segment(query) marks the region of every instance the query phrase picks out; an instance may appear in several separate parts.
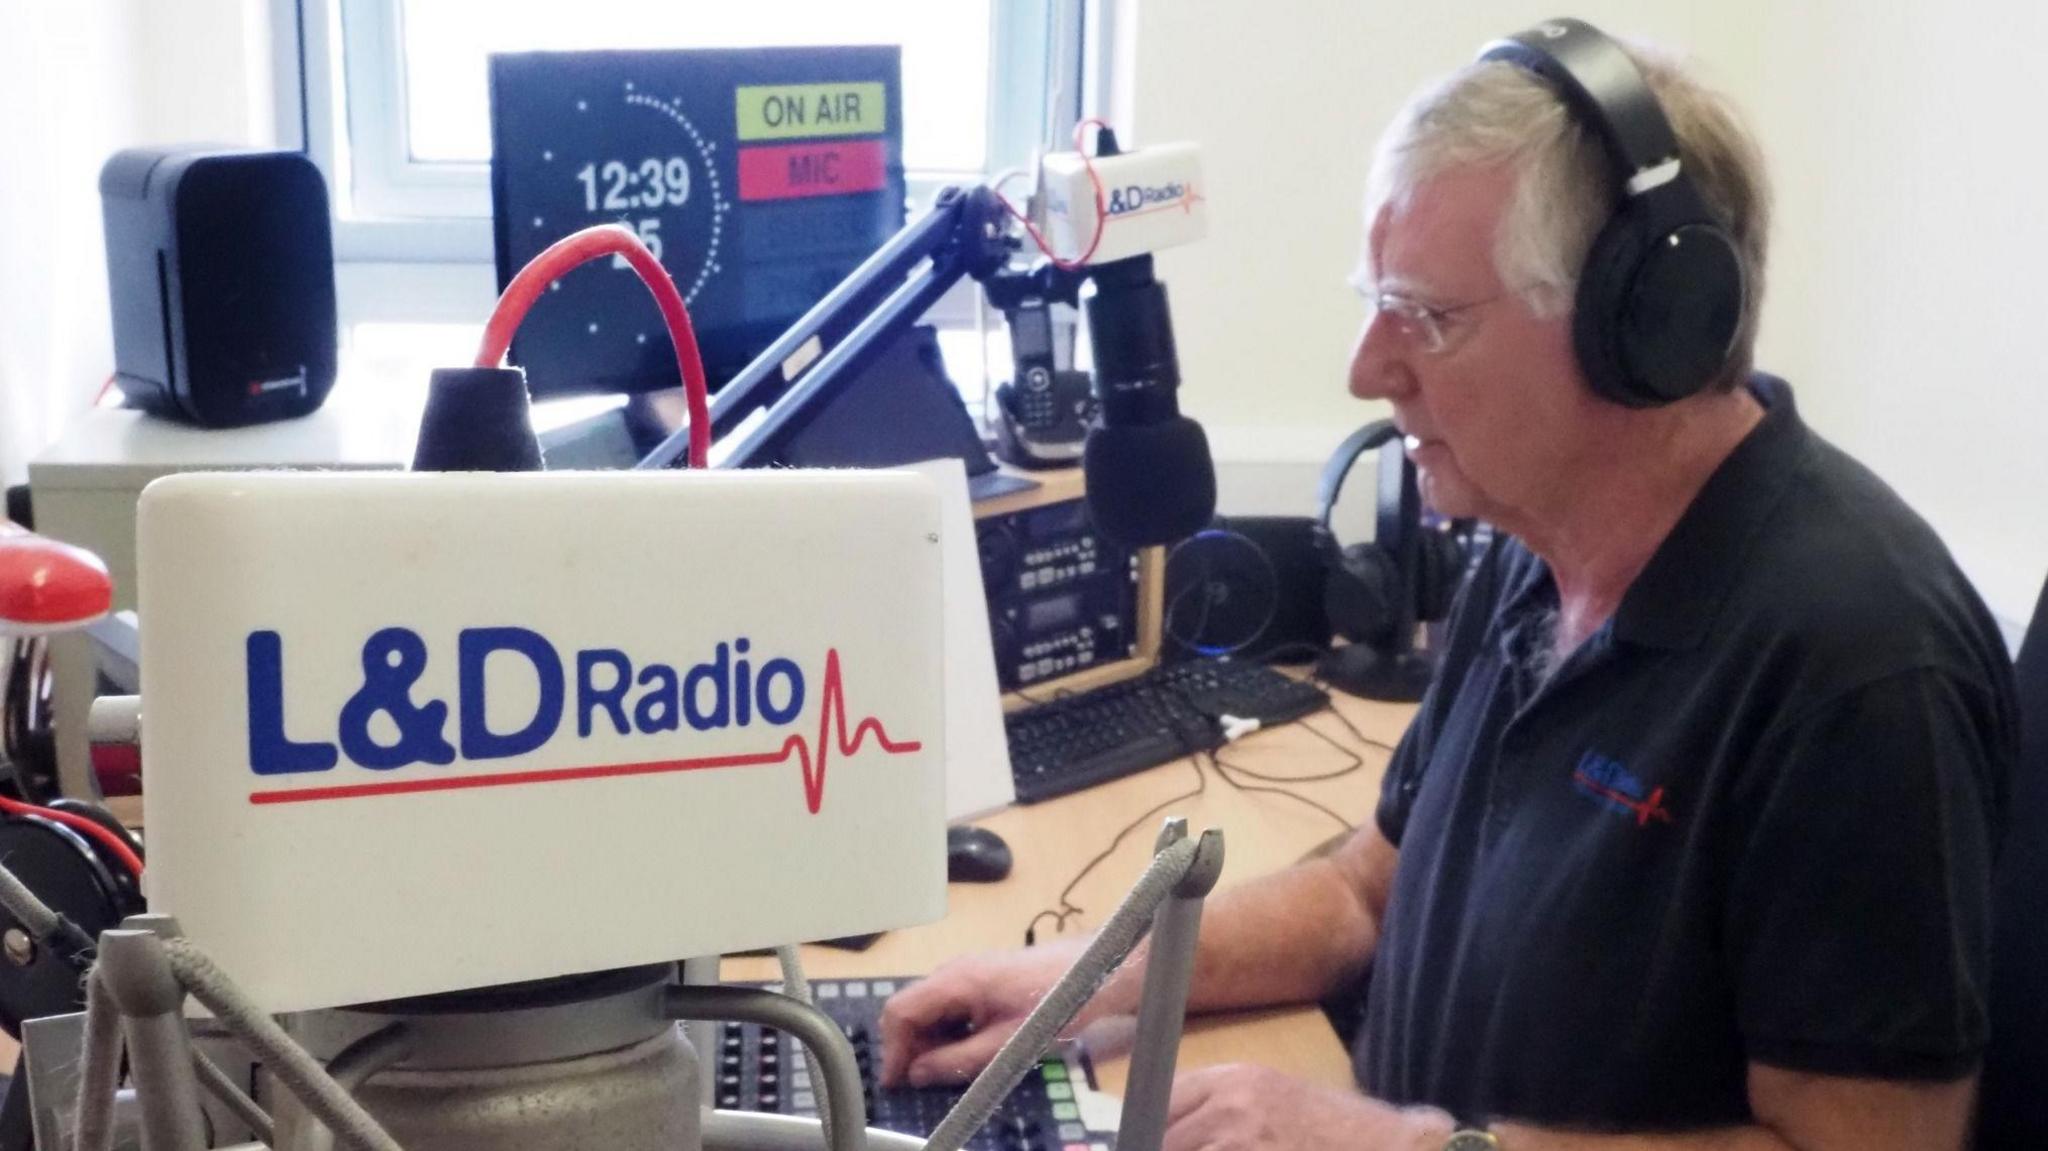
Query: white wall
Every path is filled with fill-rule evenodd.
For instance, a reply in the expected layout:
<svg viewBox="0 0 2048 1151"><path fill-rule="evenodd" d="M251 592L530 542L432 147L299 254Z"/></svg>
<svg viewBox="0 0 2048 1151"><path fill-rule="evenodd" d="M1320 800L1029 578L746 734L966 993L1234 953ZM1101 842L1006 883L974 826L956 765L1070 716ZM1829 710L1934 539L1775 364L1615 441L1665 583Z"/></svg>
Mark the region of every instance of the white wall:
<svg viewBox="0 0 2048 1151"><path fill-rule="evenodd" d="M2048 9L2007 3L1961 14L1927 4L1594 1L1562 6L1606 28L1684 53L1750 112L1774 169L1780 206L1761 360L1792 378L1809 421L1882 474L1935 524L2003 619L2023 622L2048 565L2048 391L2034 362L2038 266L2048 265L2048 221L2040 210L2039 121L2048 103L2028 54L2048 37ZM1204 146L1213 230L1206 243L1160 257L1175 309L1188 411L1207 422L1217 443L1227 510L1306 510L1316 463L1350 429L1383 412L1345 396L1342 372L1362 309L1343 282L1359 242L1358 200L1372 143L1413 88L1470 58L1484 42L1558 12L1549 0L1488 0L1437 6L1328 0L1137 0L1132 24L1134 84L1118 107L1133 142L1197 139Z"/></svg>
<svg viewBox="0 0 2048 1151"><path fill-rule="evenodd" d="M96 178L99 166L115 142L131 129L127 96L133 45L125 0L28 1L0 5L0 190L0 482L20 480L29 454L54 435L68 414L87 403L112 366Z"/></svg>
<svg viewBox="0 0 2048 1151"><path fill-rule="evenodd" d="M150 49L138 54L137 119L131 144L220 143L237 146L268 147L276 141L271 39L271 0L129 0L139 40Z"/></svg>
<svg viewBox="0 0 2048 1151"><path fill-rule="evenodd" d="M1343 370L1363 311L1345 278L1354 267L1360 235L1360 197L1372 146L1389 117L1419 85L1472 58L1483 43L1557 13L1550 0L1481 0L1455 5L1363 3L1356 0L1145 0L1135 5L1132 83L1117 109L1132 143L1191 139L1203 145L1212 231L1204 243L1161 255L1159 265L1171 293L1189 409L1212 427L1219 452L1230 458L1320 460L1351 428L1384 413L1345 394ZM1642 0L1571 5L1584 17L1694 53L1716 67L1748 64L1755 51L1743 43L1762 0L1740 0L1712 5ZM1731 86L1749 78L1738 69Z"/></svg>
<svg viewBox="0 0 2048 1151"><path fill-rule="evenodd" d="M257 144L271 139L271 90L266 0L8 0L0 5L0 248L0 481L22 479L28 459L94 398L113 367L97 177L106 156L123 147L186 141Z"/></svg>
<svg viewBox="0 0 2048 1151"><path fill-rule="evenodd" d="M1794 381L1810 421L1877 471L1934 524L2001 619L2023 622L2031 612L2048 565L2048 377L2041 340L2048 327L2041 270L2048 265L2048 212L2044 212L2043 112L2048 110L2038 47L2048 39L2048 8L2020 3L1944 5L1827 1L1774 7L1756 39L1768 81L1751 104L1778 181L1776 249L1762 353Z"/></svg>

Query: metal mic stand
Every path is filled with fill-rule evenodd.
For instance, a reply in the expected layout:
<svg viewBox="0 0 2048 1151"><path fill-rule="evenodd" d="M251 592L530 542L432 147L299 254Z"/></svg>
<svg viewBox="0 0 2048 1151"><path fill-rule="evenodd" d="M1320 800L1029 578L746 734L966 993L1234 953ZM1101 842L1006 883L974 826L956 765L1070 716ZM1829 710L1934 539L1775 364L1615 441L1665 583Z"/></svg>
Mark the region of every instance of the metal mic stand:
<svg viewBox="0 0 2048 1151"><path fill-rule="evenodd" d="M337 1143L368 1151L400 1151L401 1145L354 1093L377 1073L402 1068L415 1040L401 1023L373 1033L324 1066L257 1007L166 916L137 916L102 934L83 1013L38 1020L28 1030L32 1097L38 1146L93 1151L138 1145L145 1151L200 1151L212 1142L202 1088L258 1137L237 1147L311 1151ZM608 1148L731 1151L859 1151L871 1145L891 1151L959 1151L1141 939L1152 936L1118 1141L1121 1151L1159 1151L1204 900L1220 875L1224 840L1214 829L1190 840L1184 819L1171 819L1159 835L1152 864L1082 954L925 1141L866 1128L861 1079L849 1044L829 1016L791 996L734 988L667 985L654 998L660 1020L748 1020L791 1032L818 1059L829 1126L786 1117L699 1109L694 1061L672 1084L691 1114L684 1140L632 1138L639 1132L609 1132ZM194 1046L183 1016L188 993L245 1047L304 1118L293 1124L259 1107ZM515 1132L462 1126L457 1135L416 1141L412 1151L518 1146ZM134 1089L118 1092L124 1050ZM662 1040L689 1051L672 1022ZM133 1100L129 1111L117 1111L118 1094ZM470 1119L454 1107L448 1125Z"/></svg>

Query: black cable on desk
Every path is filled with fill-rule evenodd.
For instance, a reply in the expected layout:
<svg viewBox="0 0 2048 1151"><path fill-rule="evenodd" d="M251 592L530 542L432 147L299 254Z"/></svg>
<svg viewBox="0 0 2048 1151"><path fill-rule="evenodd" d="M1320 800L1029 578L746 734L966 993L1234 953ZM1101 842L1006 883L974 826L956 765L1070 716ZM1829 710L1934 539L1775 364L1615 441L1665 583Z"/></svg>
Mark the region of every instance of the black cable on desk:
<svg viewBox="0 0 2048 1151"><path fill-rule="evenodd" d="M1307 722L1308 717L1301 717L1277 728L1260 730L1281 730L1286 727L1300 727L1332 747L1348 761L1344 766L1333 770L1307 775L1282 775L1251 768L1235 762L1223 761L1219 753L1212 753L1212 757L1222 766L1246 778L1274 784L1301 784L1323 782L1348 776L1363 769L1365 762L1357 753Z"/></svg>
<svg viewBox="0 0 2048 1151"><path fill-rule="evenodd" d="M1086 910L1071 902L1071 895L1092 871L1113 855L1127 837L1147 821L1177 804L1200 797L1207 789L1207 775L1202 772L1198 750L1190 750L1185 759L1196 771L1196 786L1190 790L1161 801L1123 826L1104 849L1085 863L1061 890L1055 907L1039 911L1028 924L1024 937L1026 947L1035 945L1037 923L1048 917L1053 919L1055 932L1064 932L1067 921Z"/></svg>
<svg viewBox="0 0 2048 1151"><path fill-rule="evenodd" d="M1060 891L1055 907L1041 910L1028 922L1024 937L1026 947L1035 944L1038 925L1050 917L1056 932L1064 932L1068 920L1086 911L1071 901L1072 892L1098 867L1112 855L1135 829L1172 806L1204 795L1208 779L1200 760L1206 755L1221 780L1241 793L1275 793L1312 808L1337 822L1348 832L1356 832L1357 826L1323 803L1284 786L1330 781L1363 770L1363 758L1302 716L1281 727L1299 725L1350 760L1342 768L1305 776L1288 776L1265 773L1225 759L1219 751L1209 751L1184 743L1185 757L1196 772L1196 787L1158 803L1123 826L1103 850L1088 860ZM1333 705L1328 711L1356 742L1392 753L1396 746L1368 737ZM1057 689L1053 700L1041 701L1017 691L1028 703L1039 707L1056 704L1074 693ZM1312 674L1307 681L1326 692L1332 689ZM1243 779L1259 781L1248 785Z"/></svg>
<svg viewBox="0 0 2048 1151"><path fill-rule="evenodd" d="M1367 736L1334 705L1328 709L1332 717L1336 719L1357 742L1392 753L1397 749L1397 745L1387 743ZM1331 690L1327 683L1315 677L1311 677L1309 682L1326 691ZM1328 736L1317 730L1317 734L1328 740Z"/></svg>
<svg viewBox="0 0 2048 1151"><path fill-rule="evenodd" d="M1358 742L1392 752L1396 746L1367 736L1332 703L1329 712L1346 730ZM1326 648L1304 641L1296 641L1277 647L1261 657L1268 663L1279 662L1277 653L1298 651L1310 655L1320 655L1326 653ZM1339 692L1327 680L1311 671L1305 678L1306 682L1326 693Z"/></svg>
<svg viewBox="0 0 2048 1151"><path fill-rule="evenodd" d="M1285 778L1260 775L1238 766L1229 764L1217 753L1211 752L1210 757L1223 781L1240 792L1277 794L1294 800L1316 810L1338 822L1348 832L1355 832L1358 828L1340 814L1318 801L1285 787L1245 784L1231 777L1230 771L1235 770L1257 779ZM1334 773L1297 781L1335 778L1355 771L1362 767L1362 759L1350 766Z"/></svg>

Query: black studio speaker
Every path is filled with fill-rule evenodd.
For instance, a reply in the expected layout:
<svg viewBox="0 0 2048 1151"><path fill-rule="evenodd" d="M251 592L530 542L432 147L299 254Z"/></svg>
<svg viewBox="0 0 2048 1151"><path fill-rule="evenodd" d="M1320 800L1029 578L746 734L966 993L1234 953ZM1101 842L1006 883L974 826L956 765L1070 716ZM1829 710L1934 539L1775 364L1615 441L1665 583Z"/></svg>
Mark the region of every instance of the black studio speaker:
<svg viewBox="0 0 2048 1151"><path fill-rule="evenodd" d="M1324 604L1325 566L1314 518L1285 516L1226 516L1170 551L1166 568L1162 628L1167 659L1225 656L1279 663L1307 663L1329 648L1331 628Z"/></svg>
<svg viewBox="0 0 2048 1151"><path fill-rule="evenodd" d="M320 407L336 375L337 327L330 217L325 181L311 160L296 152L135 149L118 152L105 163L100 178L118 385L130 406L209 427L237 426L300 416Z"/></svg>

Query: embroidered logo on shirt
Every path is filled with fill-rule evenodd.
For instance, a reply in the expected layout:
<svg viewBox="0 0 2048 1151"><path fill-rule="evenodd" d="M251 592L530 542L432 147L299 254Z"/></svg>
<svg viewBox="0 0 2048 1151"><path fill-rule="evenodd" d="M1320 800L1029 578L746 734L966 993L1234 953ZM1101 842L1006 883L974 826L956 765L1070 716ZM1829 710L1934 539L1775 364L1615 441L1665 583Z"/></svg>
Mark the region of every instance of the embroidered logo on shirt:
<svg viewBox="0 0 2048 1151"><path fill-rule="evenodd" d="M1640 828L1655 820L1669 824L1674 820L1665 803L1664 787L1648 788L1619 761L1588 750L1571 776L1575 789L1613 812L1633 819Z"/></svg>

